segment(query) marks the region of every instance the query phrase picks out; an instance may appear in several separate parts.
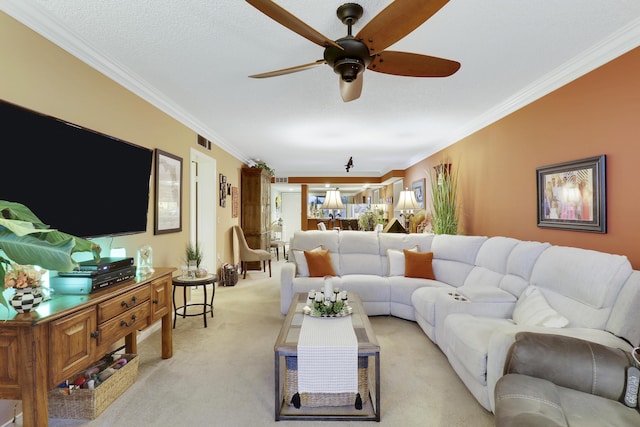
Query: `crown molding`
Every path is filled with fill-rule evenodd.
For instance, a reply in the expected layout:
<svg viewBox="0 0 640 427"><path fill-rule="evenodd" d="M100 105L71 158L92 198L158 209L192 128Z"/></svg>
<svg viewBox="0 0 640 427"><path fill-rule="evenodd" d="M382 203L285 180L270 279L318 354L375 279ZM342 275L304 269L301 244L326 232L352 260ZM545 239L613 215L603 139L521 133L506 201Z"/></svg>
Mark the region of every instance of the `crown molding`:
<svg viewBox="0 0 640 427"><path fill-rule="evenodd" d="M110 58L78 35L68 31L58 20L32 4L19 0L3 0L1 10L86 64L98 71L173 118L206 138L244 163L251 161L250 157L222 137L190 115L150 84L124 65Z"/></svg>

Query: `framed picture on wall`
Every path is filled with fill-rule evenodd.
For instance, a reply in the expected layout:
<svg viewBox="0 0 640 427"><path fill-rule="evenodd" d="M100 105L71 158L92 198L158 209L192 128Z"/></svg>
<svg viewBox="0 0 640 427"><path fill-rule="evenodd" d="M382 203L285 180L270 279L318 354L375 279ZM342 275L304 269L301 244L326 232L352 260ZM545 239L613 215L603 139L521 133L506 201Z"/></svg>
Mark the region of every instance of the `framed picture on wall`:
<svg viewBox="0 0 640 427"><path fill-rule="evenodd" d="M602 233L606 233L606 210L605 155L593 157L546 166L537 168L537 211L538 227Z"/></svg>
<svg viewBox="0 0 640 427"><path fill-rule="evenodd" d="M416 200L421 208L424 208L424 191L425 185L424 178L420 180L414 181L412 184L412 188L415 194Z"/></svg>
<svg viewBox="0 0 640 427"><path fill-rule="evenodd" d="M235 186L231 188L232 200L232 218L234 218L238 217L239 209L239 194L238 187L235 187Z"/></svg>
<svg viewBox="0 0 640 427"><path fill-rule="evenodd" d="M155 211L154 234L161 234L177 232L181 232L181 206L182 184L182 158L158 149L155 149Z"/></svg>

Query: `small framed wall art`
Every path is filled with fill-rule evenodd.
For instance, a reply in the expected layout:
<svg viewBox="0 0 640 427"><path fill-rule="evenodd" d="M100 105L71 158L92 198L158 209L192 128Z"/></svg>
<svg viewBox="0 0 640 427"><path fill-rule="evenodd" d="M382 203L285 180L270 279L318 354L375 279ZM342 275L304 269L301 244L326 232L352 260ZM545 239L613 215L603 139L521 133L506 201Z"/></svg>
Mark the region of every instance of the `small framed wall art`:
<svg viewBox="0 0 640 427"><path fill-rule="evenodd" d="M154 234L161 234L177 232L181 232L181 207L182 185L182 158L158 149L155 149L155 211Z"/></svg>
<svg viewBox="0 0 640 427"><path fill-rule="evenodd" d="M424 208L424 191L425 183L424 179L419 179L421 180L414 181L412 184L412 189L414 192L416 200L421 208Z"/></svg>

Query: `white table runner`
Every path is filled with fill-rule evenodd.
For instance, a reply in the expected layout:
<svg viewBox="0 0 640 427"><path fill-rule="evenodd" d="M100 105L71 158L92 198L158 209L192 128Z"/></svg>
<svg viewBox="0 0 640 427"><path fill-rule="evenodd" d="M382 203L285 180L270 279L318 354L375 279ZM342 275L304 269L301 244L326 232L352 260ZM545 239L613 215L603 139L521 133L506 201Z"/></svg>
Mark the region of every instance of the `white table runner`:
<svg viewBox="0 0 640 427"><path fill-rule="evenodd" d="M352 322L351 316L335 318L319 318L304 316L301 328L297 350L298 364L298 393L358 393L358 345Z"/></svg>

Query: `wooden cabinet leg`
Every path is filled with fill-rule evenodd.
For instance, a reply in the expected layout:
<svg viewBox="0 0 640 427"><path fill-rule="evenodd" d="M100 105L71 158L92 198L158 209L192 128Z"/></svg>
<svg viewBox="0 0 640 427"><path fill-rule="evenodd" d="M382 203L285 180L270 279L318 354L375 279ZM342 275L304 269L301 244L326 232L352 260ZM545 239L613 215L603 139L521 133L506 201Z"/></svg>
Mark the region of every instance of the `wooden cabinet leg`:
<svg viewBox="0 0 640 427"><path fill-rule="evenodd" d="M135 331L124 337L126 338L125 339L125 350L127 354L137 354L137 331Z"/></svg>
<svg viewBox="0 0 640 427"><path fill-rule="evenodd" d="M170 310L167 314L162 317L162 359L168 359L172 357L172 351L173 347L172 342L172 313Z"/></svg>
<svg viewBox="0 0 640 427"><path fill-rule="evenodd" d="M23 427L40 427L48 425L48 377L47 373L48 361L47 357L48 339L48 324L21 329L19 338L20 354L25 356L18 362L23 409Z"/></svg>

